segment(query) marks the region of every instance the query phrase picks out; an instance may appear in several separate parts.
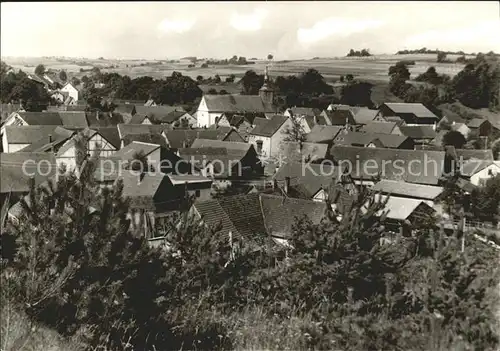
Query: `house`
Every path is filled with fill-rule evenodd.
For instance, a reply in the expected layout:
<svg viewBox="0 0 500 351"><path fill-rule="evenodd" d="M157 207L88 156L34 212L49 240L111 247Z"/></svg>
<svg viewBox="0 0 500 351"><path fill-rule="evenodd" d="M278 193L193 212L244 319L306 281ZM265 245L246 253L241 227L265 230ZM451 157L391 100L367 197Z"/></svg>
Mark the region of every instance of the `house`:
<svg viewBox="0 0 500 351"><path fill-rule="evenodd" d="M7 126L22 126L45 125L51 125L53 126L62 125L61 116L56 112L23 112L19 111L17 112L13 112L7 119L3 125L1 129L3 135L3 129Z"/></svg>
<svg viewBox="0 0 500 351"><path fill-rule="evenodd" d="M144 103L144 106L158 106L155 101L155 100L150 98L150 99L145 102L147 103Z"/></svg>
<svg viewBox="0 0 500 351"><path fill-rule="evenodd" d="M194 140L199 139L206 139L224 141L228 141L245 142L234 129L226 127L218 127L211 129L181 129L165 131L165 137L170 148L175 149L185 148L190 147Z"/></svg>
<svg viewBox="0 0 500 351"><path fill-rule="evenodd" d="M191 214L202 221L202 223L213 230L216 236L229 238L229 240L241 241L260 247L267 244L270 237L275 244L286 244L292 233L292 228L297 218L308 217L313 224L319 224L324 215L325 207L323 203L313 201L259 193L231 196L195 203L191 210ZM285 218L290 220L283 220Z"/></svg>
<svg viewBox="0 0 500 351"><path fill-rule="evenodd" d="M145 156L149 165L156 171L162 160L161 157L161 145L134 141L126 146L117 151L112 154L112 157L116 159L120 159L124 162L123 165L125 165L134 160L137 154L141 154Z"/></svg>
<svg viewBox="0 0 500 351"><path fill-rule="evenodd" d="M11 104L13 103L6 104L2 104L4 103L0 104L1 126L3 124L13 112L25 111L24 110L20 104Z"/></svg>
<svg viewBox="0 0 500 351"><path fill-rule="evenodd" d="M379 115L384 116L397 116L404 120L406 124L433 124L438 122L439 118L432 112L421 103L383 103L379 108Z"/></svg>
<svg viewBox="0 0 500 351"><path fill-rule="evenodd" d="M82 131L83 135L88 139L86 148L89 155L93 155L99 153L99 157L110 157L119 147L114 133L107 128L92 129L88 128ZM64 143L57 152L56 159L58 166L64 164L68 172L76 168L77 140L78 136L75 135Z"/></svg>
<svg viewBox="0 0 500 351"><path fill-rule="evenodd" d="M2 135L2 152L9 153L17 152L27 147L36 142L41 141L48 143L51 135L52 135L54 142L58 137L58 136L64 132L70 132L59 126L43 125L36 125L34 126L6 126Z"/></svg>
<svg viewBox="0 0 500 351"><path fill-rule="evenodd" d="M400 232L404 235L411 235L416 225L427 217L433 215L437 212L423 200L410 198L375 194L375 201L379 202L383 202L387 201L383 209L377 212L378 217L384 215L386 216L384 223L388 230L394 232Z"/></svg>
<svg viewBox="0 0 500 351"><path fill-rule="evenodd" d="M364 125L373 122L378 113L378 110L373 110L366 107L355 107L351 109L356 125Z"/></svg>
<svg viewBox="0 0 500 351"><path fill-rule="evenodd" d="M152 124L152 123L149 117L144 115L136 114L130 119L131 120L127 123L132 124Z"/></svg>
<svg viewBox="0 0 500 351"><path fill-rule="evenodd" d="M142 117L147 117L150 122L156 124L171 124L183 118L187 119L193 125L193 117L188 114L182 107L165 105L159 106L147 106L135 105L135 115L138 115Z"/></svg>
<svg viewBox="0 0 500 351"><path fill-rule="evenodd" d="M315 125L311 130L311 132L306 135L306 142L318 143L331 144L336 137L344 128L340 126L319 125Z"/></svg>
<svg viewBox="0 0 500 351"><path fill-rule="evenodd" d="M61 102L59 103L64 103L69 96L69 93L64 91L57 90L51 93L51 97L57 101Z"/></svg>
<svg viewBox="0 0 500 351"><path fill-rule="evenodd" d="M329 157L329 146L326 144L303 142L286 141L282 141L279 148L278 155L279 160L286 162L321 162Z"/></svg>
<svg viewBox="0 0 500 351"><path fill-rule="evenodd" d="M389 122L373 121L362 126L360 130L362 132L376 134L389 134L402 135L402 133L400 129L400 125L396 122Z"/></svg>
<svg viewBox="0 0 500 351"><path fill-rule="evenodd" d="M7 206L17 203L22 197L29 193L31 181L33 181L35 186L39 186L49 179L54 179L57 175L56 161L53 153L43 152L18 152L14 153L0 153L0 178L1 176L0 189L1 203L7 202Z"/></svg>
<svg viewBox="0 0 500 351"><path fill-rule="evenodd" d="M246 141L248 141L250 131L256 126L256 123L260 123L263 121L267 120L264 114L242 114L224 113L218 120L216 124L217 126L226 127L231 127L235 128L239 135ZM256 117L260 115L262 117Z"/></svg>
<svg viewBox="0 0 500 351"><path fill-rule="evenodd" d="M317 117L321 114L320 110L315 108L301 107L295 107L287 109L283 114L288 117L296 117L300 122L303 128L305 133L309 133L314 126L317 122Z"/></svg>
<svg viewBox="0 0 500 351"><path fill-rule="evenodd" d="M411 183L433 185L438 185L445 172L449 171L449 161L446 157L445 151L417 150L406 150L383 148L367 148L351 146L342 146L334 145L330 150L330 154L338 165L343 169L346 167L350 170L350 174L354 180L364 179L373 181L378 179L376 178L403 181Z"/></svg>
<svg viewBox="0 0 500 351"><path fill-rule="evenodd" d="M452 125L457 124L466 124L467 121L461 117L456 113L450 110L447 110L443 112L443 116L437 125L437 129L440 130L444 129L446 130L450 130Z"/></svg>
<svg viewBox="0 0 500 351"><path fill-rule="evenodd" d="M451 126L451 131L457 131L459 132L467 139L471 131L471 129L464 123L453 123Z"/></svg>
<svg viewBox="0 0 500 351"><path fill-rule="evenodd" d="M62 126L67 129L82 130L89 127L89 124L87 119L86 112L82 111L58 111L59 115L61 119Z"/></svg>
<svg viewBox="0 0 500 351"><path fill-rule="evenodd" d="M250 132L248 142L254 146L258 154L263 157L275 157L279 151L280 143L287 138L286 131L290 128L292 128L292 122L290 118L283 115L275 115L264 123L259 124Z"/></svg>
<svg viewBox="0 0 500 351"><path fill-rule="evenodd" d="M471 159L463 164L460 168L460 174L463 178L471 183L476 186L483 186L486 182L489 179L500 173L500 168L494 161L488 160L481 160Z"/></svg>
<svg viewBox="0 0 500 351"><path fill-rule="evenodd" d="M328 125L341 126L354 126L356 123L353 114L350 110L336 109L338 110L329 111L325 110L319 115L326 119Z"/></svg>
<svg viewBox="0 0 500 351"><path fill-rule="evenodd" d="M141 139L148 138L154 141L159 141L158 135L166 141L166 136L165 132L170 128L167 126L162 125L144 124L125 124L119 123L116 127L117 132L120 143L120 147L124 147L126 142L134 139L136 135L142 135L136 138ZM144 137L148 135L151 137ZM162 145L164 143L159 143ZM127 135L129 138L127 139Z"/></svg>
<svg viewBox="0 0 500 351"><path fill-rule="evenodd" d="M73 101L78 101L80 98L80 90L73 85L72 83L68 82L60 89L61 92L65 92L69 94L67 95L73 99Z"/></svg>
<svg viewBox="0 0 500 351"><path fill-rule="evenodd" d="M61 146L68 140L73 136L74 136L76 132L57 126L49 135L37 136L40 138L26 147L20 150L20 152L48 152L57 153ZM29 128L27 127L19 127L22 128Z"/></svg>
<svg viewBox="0 0 500 351"><path fill-rule="evenodd" d="M486 119L480 118L474 118L467 123L467 126L470 130L470 134L474 136L489 136L492 131L493 127L490 121Z"/></svg>
<svg viewBox="0 0 500 351"><path fill-rule="evenodd" d="M385 134L371 133L372 136L376 138L382 143L382 147L388 148L413 150L415 145L414 141L410 138L402 135L389 134Z"/></svg>
<svg viewBox="0 0 500 351"><path fill-rule="evenodd" d="M444 192L444 188L440 186L434 186L421 184L417 184L384 179L374 184L372 188L371 188L374 192L386 195L414 199L418 199L423 201L427 204L432 207L440 201Z"/></svg>
<svg viewBox="0 0 500 351"><path fill-rule="evenodd" d="M401 134L414 140L415 144L427 144L436 138L437 134L434 126L424 125L416 125L408 126L410 125L405 125L399 127Z"/></svg>
<svg viewBox="0 0 500 351"><path fill-rule="evenodd" d="M183 148L178 150L180 156L196 168L201 170L202 175L220 179L251 179L260 177L263 173L263 169L255 149L251 144L240 142L230 142L206 139L195 139L190 148Z"/></svg>
<svg viewBox="0 0 500 351"><path fill-rule="evenodd" d="M218 95L204 95L201 100L196 113L197 123L198 127L208 127L216 123L217 119L224 113L276 113L277 109L274 103L274 90L268 85L269 79L266 66L266 72L263 85L259 91L259 96L234 94Z"/></svg>
<svg viewBox="0 0 500 351"><path fill-rule="evenodd" d="M274 187L274 193L279 188L278 192L282 192L289 197L307 199L315 201L325 201L328 197L330 186L336 182L340 176L339 168L324 164L323 165L310 163L306 165L300 162L287 162L278 169L273 177Z"/></svg>
<svg viewBox="0 0 500 351"><path fill-rule="evenodd" d="M336 145L354 146L367 147L380 147L378 148L385 147L380 140L376 137L369 133L353 132L345 130L345 131L339 133L336 137L333 142Z"/></svg>
<svg viewBox="0 0 500 351"><path fill-rule="evenodd" d="M158 172L147 172L143 173L135 172L124 172L120 178L123 180L123 191L122 196L129 200L129 205L131 210L130 217L142 217L144 226L143 235L147 238L153 238L158 236L159 229L158 226L162 214L177 210L191 193L200 200L204 200L210 197L211 180L206 178L190 176L188 178L181 176L173 176Z"/></svg>
<svg viewBox="0 0 500 351"><path fill-rule="evenodd" d="M136 106L132 104L117 104L119 105L115 105L113 112L118 114L122 116L124 123L130 123L130 122L132 118L136 113Z"/></svg>

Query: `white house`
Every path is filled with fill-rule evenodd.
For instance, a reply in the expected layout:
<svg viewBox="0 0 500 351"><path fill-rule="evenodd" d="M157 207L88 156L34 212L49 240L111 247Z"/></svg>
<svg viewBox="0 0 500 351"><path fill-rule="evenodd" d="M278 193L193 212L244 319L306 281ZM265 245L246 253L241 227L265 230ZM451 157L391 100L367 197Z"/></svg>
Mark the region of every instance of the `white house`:
<svg viewBox="0 0 500 351"><path fill-rule="evenodd" d="M288 117L283 115L274 115L273 117L257 125L249 134L248 142L254 146L259 156L264 157L275 157L279 154L281 142L285 140L286 136L286 130L293 127L292 120Z"/></svg>
<svg viewBox="0 0 500 351"><path fill-rule="evenodd" d="M107 157L113 155L118 149L104 136L99 131L91 129L87 129L83 132L88 138L87 149L89 154L92 155L98 149L100 157ZM73 137L61 146L56 155L56 162L58 167L65 163L68 172L76 167L76 147L75 138Z"/></svg>
<svg viewBox="0 0 500 351"><path fill-rule="evenodd" d="M491 178L500 173L500 166L493 161L489 160L482 160L472 159L462 165L460 170L461 176L469 181L474 185L479 186L485 185L486 181Z"/></svg>
<svg viewBox="0 0 500 351"><path fill-rule="evenodd" d="M71 97L74 101L78 101L80 96L79 95L79 90L72 85L72 84L68 82L67 84L63 86L60 90L62 92L67 92L70 98Z"/></svg>
<svg viewBox="0 0 500 351"><path fill-rule="evenodd" d="M259 96L251 95L228 94L226 95L204 95L196 112L195 118L196 118L198 127L208 127L216 123L218 119L225 113L238 113L236 114L252 113L271 114L276 113L277 109L274 103L274 90L268 86L269 79L266 66L266 72L263 85L259 91Z"/></svg>

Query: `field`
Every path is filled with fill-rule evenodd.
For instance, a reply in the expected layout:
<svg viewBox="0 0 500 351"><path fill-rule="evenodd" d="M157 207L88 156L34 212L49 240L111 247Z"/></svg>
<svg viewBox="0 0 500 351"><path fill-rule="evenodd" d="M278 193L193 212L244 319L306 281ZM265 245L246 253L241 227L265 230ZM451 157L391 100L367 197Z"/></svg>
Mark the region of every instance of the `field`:
<svg viewBox="0 0 500 351"><path fill-rule="evenodd" d="M262 73L267 62L257 60L255 64L247 65L220 65L200 68L202 62L198 62L195 67L188 67L191 62L185 61L176 62L145 60L107 60L63 58L2 58L5 62L13 67L28 72L33 72L36 66L40 63L51 69L67 71L70 77L74 76L80 77L90 72L80 72L81 68L89 70L94 66L109 67L113 64L114 68L102 68L102 72L116 72L123 75L128 75L133 78L141 76L151 76L155 78L160 78L171 75L172 72L177 71L195 78L199 75L207 77L217 74L223 79L231 74L240 77L249 69ZM439 73L443 73L454 76L463 68L463 64L449 63L436 63L436 55L422 54L418 55L394 55L374 56L366 58L324 58L305 60L275 61L270 64L269 72L271 76L297 74L311 68L317 69L325 78L329 82L334 82L342 75L351 74L359 79L374 82L387 82L389 78L387 73L390 66L400 60L415 60L416 65L409 67L413 78L419 74L425 72L429 66L433 65ZM457 58L451 55L447 58L453 61Z"/></svg>

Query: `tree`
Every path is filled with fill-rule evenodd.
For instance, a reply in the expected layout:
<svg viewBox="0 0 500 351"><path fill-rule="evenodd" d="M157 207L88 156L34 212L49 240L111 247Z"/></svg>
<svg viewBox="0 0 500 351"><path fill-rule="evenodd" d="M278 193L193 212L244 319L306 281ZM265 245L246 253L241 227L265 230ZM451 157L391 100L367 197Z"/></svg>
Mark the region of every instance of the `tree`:
<svg viewBox="0 0 500 351"><path fill-rule="evenodd" d="M302 119L301 117L292 115L290 118L291 124L291 126L286 127L284 131L283 132L284 136L285 136L283 140L285 141L298 142L304 142L306 139L306 134L304 128L302 124Z"/></svg>
<svg viewBox="0 0 500 351"><path fill-rule="evenodd" d="M450 131L444 135L443 138L443 146L449 146L447 145L453 146L457 149L462 149L467 142L466 138L463 135L463 134L457 131Z"/></svg>
<svg viewBox="0 0 500 351"><path fill-rule="evenodd" d="M15 101L22 102L25 107L26 111L41 111L45 109L48 105L50 101L50 97L44 87L40 84L30 79L25 77L20 80L16 83L12 89L8 98L8 101Z"/></svg>
<svg viewBox="0 0 500 351"><path fill-rule="evenodd" d="M40 64L36 66L35 71L34 71L36 75L41 76L43 76L46 71L46 69L44 65L42 64Z"/></svg>
<svg viewBox="0 0 500 351"><path fill-rule="evenodd" d="M235 81L236 76L233 74L232 74L224 80L227 82L232 83Z"/></svg>
<svg viewBox="0 0 500 351"><path fill-rule="evenodd" d="M353 80L354 78L352 74L347 74L345 77L345 79L349 82Z"/></svg>
<svg viewBox="0 0 500 351"><path fill-rule="evenodd" d="M267 56L267 60L273 60L273 58L274 58L272 54L268 54Z"/></svg>
<svg viewBox="0 0 500 351"><path fill-rule="evenodd" d="M219 95L225 95L230 94L225 90L223 89L219 91Z"/></svg>
<svg viewBox="0 0 500 351"><path fill-rule="evenodd" d="M246 72L245 73L241 80L242 86L243 87L242 94L247 95L257 95L264 82L264 76L262 75L258 75L255 71L251 70L250 70Z"/></svg>
<svg viewBox="0 0 500 351"><path fill-rule="evenodd" d="M352 106L365 106L370 108L375 107L371 99L371 94L373 86L371 83L363 82L351 82L342 87L340 103Z"/></svg>
<svg viewBox="0 0 500 351"><path fill-rule="evenodd" d="M62 70L59 73L59 79L60 77L61 81L66 82L68 78L67 75L66 71Z"/></svg>
<svg viewBox="0 0 500 351"><path fill-rule="evenodd" d="M216 83L220 83L221 81L221 79L219 75L217 73L214 77L214 82Z"/></svg>
<svg viewBox="0 0 500 351"><path fill-rule="evenodd" d="M81 83L80 79L77 78L79 77L72 77L71 80L71 84L74 86L79 86Z"/></svg>
<svg viewBox="0 0 500 351"><path fill-rule="evenodd" d="M200 83L202 82L204 78L202 77L204 76L199 75L196 77L196 81Z"/></svg>
<svg viewBox="0 0 500 351"><path fill-rule="evenodd" d="M406 92L411 86L407 85L406 81L410 79L410 73L405 63L406 62L399 61L394 65L389 67L389 74L390 78L389 87L391 92L397 96L404 98L406 94Z"/></svg>
<svg viewBox="0 0 500 351"><path fill-rule="evenodd" d="M207 92L208 95L217 95L218 93L216 89L214 88L210 88Z"/></svg>
<svg viewBox="0 0 500 351"><path fill-rule="evenodd" d="M446 53L442 51L438 51L437 56L437 62L442 63L442 62L446 62L446 58L447 54Z"/></svg>

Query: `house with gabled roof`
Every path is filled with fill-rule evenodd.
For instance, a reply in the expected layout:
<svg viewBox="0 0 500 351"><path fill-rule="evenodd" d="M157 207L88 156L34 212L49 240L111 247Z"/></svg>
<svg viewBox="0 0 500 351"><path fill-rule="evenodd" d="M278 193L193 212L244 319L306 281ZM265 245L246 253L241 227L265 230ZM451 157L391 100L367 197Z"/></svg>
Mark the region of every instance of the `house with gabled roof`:
<svg viewBox="0 0 500 351"><path fill-rule="evenodd" d="M460 166L459 172L461 177L468 181L472 184L476 186L483 186L487 180L495 176L500 173L500 166L493 161L489 160L484 160L470 159Z"/></svg>
<svg viewBox="0 0 500 351"><path fill-rule="evenodd" d="M11 104L13 103L3 104L4 103L0 104L1 126L2 125L3 125L10 115L14 112L24 111L23 107L19 104Z"/></svg>
<svg viewBox="0 0 500 351"><path fill-rule="evenodd" d="M427 144L436 138L437 134L435 130L434 126L424 125L404 125L399 127L401 134L414 140L415 144Z"/></svg>
<svg viewBox="0 0 500 351"><path fill-rule="evenodd" d="M444 188L441 186L436 186L419 184L383 179L373 185L371 189L375 192L386 195L414 199L418 199L426 202L429 206L433 207L441 200L444 193Z"/></svg>
<svg viewBox="0 0 500 351"><path fill-rule="evenodd" d="M492 131L493 127L490 121L484 118L474 118L467 122L467 126L470 130L470 134L474 136L488 136Z"/></svg>
<svg viewBox="0 0 500 351"><path fill-rule="evenodd" d="M386 179L404 181L411 183L434 185L438 185L446 172L449 171L450 164L445 151L419 150L404 150L384 148L367 148L351 146L341 146L335 145L331 148L330 152L335 162L343 167L349 167L351 177L356 180L362 179L371 181L381 179Z"/></svg>
<svg viewBox="0 0 500 351"><path fill-rule="evenodd" d="M121 148L125 145L125 137L133 135L150 135L152 140L156 140L160 135L166 142L166 133L171 127L163 125L145 124L127 124L119 123L115 129L117 130ZM129 140L135 138L133 137L129 137ZM144 138L143 136L138 138Z"/></svg>
<svg viewBox="0 0 500 351"><path fill-rule="evenodd" d="M117 104L114 109L113 112L118 114L122 116L124 123L129 123L132 118L136 113L136 106L132 104Z"/></svg>
<svg viewBox="0 0 500 351"><path fill-rule="evenodd" d="M345 128L341 126L317 125L312 128L311 132L306 135L306 141L309 142L315 143L332 144L334 140L341 131Z"/></svg>
<svg viewBox="0 0 500 351"><path fill-rule="evenodd" d="M293 126L291 119L289 117L282 115L274 115L269 119L257 125L249 134L248 142L254 146L258 154L262 157L274 157L278 155L280 143L287 138L286 131Z"/></svg>
<svg viewBox="0 0 500 351"><path fill-rule="evenodd" d="M108 157L118 150L120 145L118 144L116 128L111 128L108 127L104 128L92 128L94 129L87 128L81 132L88 139L87 144L87 151L90 156L98 152L100 157ZM76 165L77 145L75 140L81 136L75 135L63 143L57 152L56 157L57 163L60 167L63 163L68 171L75 169Z"/></svg>
<svg viewBox="0 0 500 351"><path fill-rule="evenodd" d="M367 147L378 147L380 148L385 146L382 143L379 138L370 133L353 132L347 130L337 134L337 135L333 142L336 145L352 146Z"/></svg>
<svg viewBox="0 0 500 351"><path fill-rule="evenodd" d="M326 207L323 203L313 201L259 193L231 196L195 203L190 211L191 215L200 220L209 228L214 230L213 235L229 239L231 243L244 241L246 245L251 245L258 249L270 244L269 237L276 244L286 244L292 233L292 227L297 219L306 216L315 224L319 224L324 215Z"/></svg>
<svg viewBox="0 0 500 351"><path fill-rule="evenodd" d="M343 126L352 126L356 125L356 120L355 122L354 116L351 110L338 109L330 111L325 110L319 115L326 119L326 125Z"/></svg>
<svg viewBox="0 0 500 351"><path fill-rule="evenodd" d="M368 133L383 134L388 134L403 135L400 129L400 125L396 122L377 121L373 121L362 126L360 130L362 132Z"/></svg>
<svg viewBox="0 0 500 351"><path fill-rule="evenodd" d="M183 148L178 150L179 155L191 164L196 168L201 170L201 174L212 178L223 179L251 179L260 177L263 173L263 169L255 149L252 144L241 142L233 142L205 139L196 139L189 148Z"/></svg>
<svg viewBox="0 0 500 351"><path fill-rule="evenodd" d="M6 126L2 135L2 152L9 153L17 152L35 143L40 147L48 143L52 135L53 141L55 141L60 137L66 137L68 133L71 136L71 131L65 129L60 126L42 125L36 125L34 126Z"/></svg>
<svg viewBox="0 0 500 351"><path fill-rule="evenodd" d="M304 142L288 141L282 141L280 144L278 158L285 162L293 162L291 161L302 162L300 161L318 163L324 160L329 158L329 147L327 144L315 143Z"/></svg>
<svg viewBox="0 0 500 351"><path fill-rule="evenodd" d="M431 111L421 103L383 103L379 108L379 115L384 116L397 116L404 120L406 124L427 124L431 125L438 122L439 118Z"/></svg>
<svg viewBox="0 0 500 351"><path fill-rule="evenodd" d="M59 90L62 92L63 92L67 93L69 97L71 97L73 101L77 101L80 99L81 95L81 88L77 87L75 87L72 83L68 82Z"/></svg>
<svg viewBox="0 0 500 351"><path fill-rule="evenodd" d="M314 126L314 125L318 123L318 117L322 111L316 108L302 107L293 107L287 109L284 113L284 115L291 118L293 117L297 118L300 122L303 128L305 133L309 133Z"/></svg>

